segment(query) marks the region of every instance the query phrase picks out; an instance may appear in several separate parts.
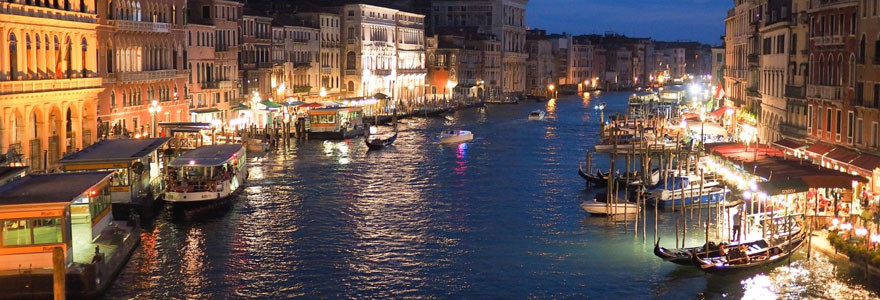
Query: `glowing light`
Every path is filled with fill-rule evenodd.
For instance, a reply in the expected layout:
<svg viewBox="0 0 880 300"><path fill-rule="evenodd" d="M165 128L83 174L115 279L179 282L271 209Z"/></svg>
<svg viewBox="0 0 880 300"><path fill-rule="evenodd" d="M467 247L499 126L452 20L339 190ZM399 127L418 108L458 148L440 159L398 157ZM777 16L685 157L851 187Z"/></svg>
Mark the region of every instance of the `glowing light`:
<svg viewBox="0 0 880 300"><path fill-rule="evenodd" d="M750 191L744 191L743 194L743 198L747 200L748 200L752 198L752 192Z"/></svg>
<svg viewBox="0 0 880 300"><path fill-rule="evenodd" d="M880 243L880 234L876 233L871 235L871 242L874 243Z"/></svg>
<svg viewBox="0 0 880 300"><path fill-rule="evenodd" d="M834 226L838 226L840 222L838 218L833 218L832 221L832 225Z"/></svg>
<svg viewBox="0 0 880 300"><path fill-rule="evenodd" d="M866 228L862 227L855 230L855 234L858 236L866 236L868 234L868 230Z"/></svg>
<svg viewBox="0 0 880 300"><path fill-rule="evenodd" d="M191 166L195 165L195 161L194 160L190 160L189 163L190 167Z"/></svg>

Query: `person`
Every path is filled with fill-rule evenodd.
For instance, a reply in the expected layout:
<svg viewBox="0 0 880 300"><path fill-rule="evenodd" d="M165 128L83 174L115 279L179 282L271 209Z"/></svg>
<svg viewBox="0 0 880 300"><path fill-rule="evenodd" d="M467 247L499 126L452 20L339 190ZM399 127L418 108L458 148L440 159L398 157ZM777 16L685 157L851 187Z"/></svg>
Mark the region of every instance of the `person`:
<svg viewBox="0 0 880 300"><path fill-rule="evenodd" d="M741 221L742 208L740 207L734 215L732 220L733 224L733 232L731 238L732 241L740 241L741 239L741 227L742 219Z"/></svg>
<svg viewBox="0 0 880 300"><path fill-rule="evenodd" d="M721 256L725 256L725 258L729 254L726 248L726 244L725 242L721 242L718 246L719 252Z"/></svg>
<svg viewBox="0 0 880 300"><path fill-rule="evenodd" d="M742 260L744 260L744 263L748 263L750 262L750 258L747 253L748 247L747 249L746 245L740 245L740 251L742 255Z"/></svg>

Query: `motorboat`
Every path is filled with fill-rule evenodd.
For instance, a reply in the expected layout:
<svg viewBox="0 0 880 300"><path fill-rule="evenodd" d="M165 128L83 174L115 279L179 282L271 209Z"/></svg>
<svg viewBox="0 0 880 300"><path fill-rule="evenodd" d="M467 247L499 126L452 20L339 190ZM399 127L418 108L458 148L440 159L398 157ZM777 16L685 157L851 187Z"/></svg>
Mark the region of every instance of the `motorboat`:
<svg viewBox="0 0 880 300"><path fill-rule="evenodd" d="M241 190L248 176L246 165L246 148L240 144L221 144L204 146L189 151L173 160L168 166L165 175L166 186L164 199L169 202L178 203L207 202L221 200Z"/></svg>
<svg viewBox="0 0 880 300"><path fill-rule="evenodd" d="M693 179L686 176L675 177L664 186L656 187L649 191L646 204L651 205L657 205L660 207L665 207L671 205L679 206L690 205L697 203L704 203L713 204L724 200L729 190L722 186L720 182L713 180L708 180L701 182L697 179Z"/></svg>
<svg viewBox="0 0 880 300"><path fill-rule="evenodd" d="M529 120L543 120L545 117L546 113L542 110L535 110L530 113L528 117Z"/></svg>
<svg viewBox="0 0 880 300"><path fill-rule="evenodd" d="M396 132L393 136L384 139L380 138L372 138L368 135L365 136L365 142L369 149L370 150L379 150L392 145L398 136Z"/></svg>
<svg viewBox="0 0 880 300"><path fill-rule="evenodd" d="M455 144L467 142L472 141L474 137L473 133L469 131L463 130L448 130L441 133L440 138L440 144Z"/></svg>
<svg viewBox="0 0 880 300"><path fill-rule="evenodd" d="M612 197L612 203L607 203L607 194L598 194L594 199L581 202L580 207L584 210L592 215L609 216L613 215L636 214L640 211L640 206L634 203L626 202L616 197Z"/></svg>

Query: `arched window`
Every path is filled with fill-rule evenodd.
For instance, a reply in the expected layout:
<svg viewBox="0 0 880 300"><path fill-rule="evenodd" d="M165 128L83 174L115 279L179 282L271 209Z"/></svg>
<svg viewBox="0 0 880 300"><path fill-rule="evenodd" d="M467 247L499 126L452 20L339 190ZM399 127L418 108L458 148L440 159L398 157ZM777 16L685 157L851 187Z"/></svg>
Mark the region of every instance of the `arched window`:
<svg viewBox="0 0 880 300"><path fill-rule="evenodd" d="M54 50L52 58L54 69L54 78L62 78L63 74L62 72L60 60L61 60L61 55L60 51L61 47L60 42L57 36L54 36Z"/></svg>
<svg viewBox="0 0 880 300"><path fill-rule="evenodd" d="M856 80L855 79L855 63L856 65L855 56L851 55L849 70L849 75L848 79L850 88L854 88Z"/></svg>
<svg viewBox="0 0 880 300"><path fill-rule="evenodd" d="M349 70L353 70L357 69L356 56L356 54L352 51L351 51L347 53L346 60L346 69Z"/></svg>
<svg viewBox="0 0 880 300"><path fill-rule="evenodd" d="M872 59L872 63L876 65L879 64L880 64L880 37L877 37L879 38L875 40L874 51L874 53Z"/></svg>
<svg viewBox="0 0 880 300"><path fill-rule="evenodd" d="M42 53L41 52L41 40L39 36L40 35L35 35L35 42L37 58L35 58L36 71L35 74L38 79L43 77L43 70L40 69L39 58Z"/></svg>
<svg viewBox="0 0 880 300"><path fill-rule="evenodd" d="M110 98L110 107L111 109L115 109L116 107L116 98L115 91L111 91Z"/></svg>
<svg viewBox="0 0 880 300"><path fill-rule="evenodd" d="M354 83L353 81L349 81L347 87L348 92L353 92L355 90Z"/></svg>
<svg viewBox="0 0 880 300"><path fill-rule="evenodd" d="M8 45L9 49L9 63L10 67L9 72L10 76L10 80L16 80L18 71L17 68L17 43L16 38L14 34L10 33Z"/></svg>
<svg viewBox="0 0 880 300"><path fill-rule="evenodd" d="M73 78L72 52L72 45L70 37L66 37L68 38L65 41L65 59L64 57L66 68L66 78Z"/></svg>
<svg viewBox="0 0 880 300"><path fill-rule="evenodd" d="M859 52L858 61L861 65L865 63L866 49L866 40L865 35L862 35L861 38L859 45Z"/></svg>
<svg viewBox="0 0 880 300"><path fill-rule="evenodd" d="M82 72L82 76L83 78L88 77L87 59L88 47L87 41L86 38L82 38L81 61Z"/></svg>

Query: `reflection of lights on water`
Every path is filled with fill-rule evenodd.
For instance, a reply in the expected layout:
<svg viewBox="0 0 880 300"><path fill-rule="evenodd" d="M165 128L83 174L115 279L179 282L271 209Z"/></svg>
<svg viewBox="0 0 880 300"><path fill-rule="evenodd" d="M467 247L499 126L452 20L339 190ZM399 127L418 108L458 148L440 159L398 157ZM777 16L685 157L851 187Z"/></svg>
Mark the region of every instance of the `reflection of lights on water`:
<svg viewBox="0 0 880 300"><path fill-rule="evenodd" d="M338 162L341 164L346 164L350 163L349 154L349 149L348 141L343 141L333 142L328 140L323 142L323 149L325 156L331 157L335 154L339 156Z"/></svg>
<svg viewBox="0 0 880 300"><path fill-rule="evenodd" d="M761 274L741 281L744 291L743 299L777 299L775 287L769 276Z"/></svg>
<svg viewBox="0 0 880 300"><path fill-rule="evenodd" d="M182 260L182 265L184 269L182 273L185 277L183 281L188 293L196 293L196 298L200 298L198 289L204 288L206 280L205 275L205 268L204 257L205 255L204 248L205 238L200 228L193 227L186 236L186 244L183 249Z"/></svg>
<svg viewBox="0 0 880 300"><path fill-rule="evenodd" d="M458 175L464 175L467 169L467 151L469 143L462 143L458 144L456 154L456 161L457 167L454 168L455 173Z"/></svg>

